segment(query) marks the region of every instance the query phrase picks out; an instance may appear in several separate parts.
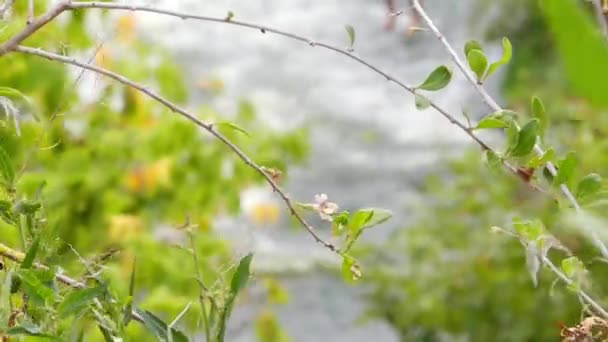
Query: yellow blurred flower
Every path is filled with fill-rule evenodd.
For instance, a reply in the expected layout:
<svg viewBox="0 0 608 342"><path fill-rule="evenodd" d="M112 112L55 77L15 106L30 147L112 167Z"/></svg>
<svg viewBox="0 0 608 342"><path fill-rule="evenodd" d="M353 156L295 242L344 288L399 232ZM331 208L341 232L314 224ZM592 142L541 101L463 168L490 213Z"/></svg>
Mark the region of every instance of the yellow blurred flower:
<svg viewBox="0 0 608 342"><path fill-rule="evenodd" d="M136 168L127 175L125 181L128 189L133 192L146 192L148 193L153 192L159 188L164 187L168 187L171 183L172 159L166 157L156 161L149 165Z"/></svg>
<svg viewBox="0 0 608 342"><path fill-rule="evenodd" d="M103 68L110 68L111 64L111 56L110 52L108 48L104 46L102 46L99 50L95 56L95 64Z"/></svg>
<svg viewBox="0 0 608 342"><path fill-rule="evenodd" d="M268 224L272 224L277 223L280 217L280 208L274 203L257 203L253 208L251 214L251 219L254 223L259 225Z"/></svg>
<svg viewBox="0 0 608 342"><path fill-rule="evenodd" d="M117 25L118 37L123 41L128 42L133 40L135 36L135 13L128 13L128 14L120 16L118 19Z"/></svg>
<svg viewBox="0 0 608 342"><path fill-rule="evenodd" d="M141 234L144 230L144 224L141 218L135 215L121 214L111 216L109 224L109 236L112 241L126 241L131 239Z"/></svg>

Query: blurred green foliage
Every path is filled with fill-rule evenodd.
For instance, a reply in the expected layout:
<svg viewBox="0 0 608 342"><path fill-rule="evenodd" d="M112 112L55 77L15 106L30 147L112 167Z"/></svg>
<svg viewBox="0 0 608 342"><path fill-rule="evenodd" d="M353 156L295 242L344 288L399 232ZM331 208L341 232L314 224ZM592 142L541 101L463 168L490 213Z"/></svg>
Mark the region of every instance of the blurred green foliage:
<svg viewBox="0 0 608 342"><path fill-rule="evenodd" d="M423 185L421 204L412 208L414 222L396 232L389 242L368 252L368 258L361 263L367 266L369 317L383 319L398 331L402 341L431 341L460 339L470 341L554 341L559 339L562 324L574 326L585 313L576 295L562 283L554 282L555 275L543 269L539 277L539 286L535 288L526 267L526 252L519 240L490 230L492 226L511 228L511 220L517 217L541 219L549 231L583 261L590 278L585 288L605 304L607 265L597 259L598 251L583 233L583 228L604 230L604 226L574 227L563 217L569 207L556 189L548 185L549 196L536 192L511 174L484 166L479 149L475 147L461 159L448 162L439 172L428 177ZM507 68L502 87L506 107L516 111L523 121L541 113L537 102L530 111L531 98L536 95L543 99L550 124L542 144L546 147L553 147L559 156L575 150L578 162L574 181L591 172L606 176L608 172L608 121L603 72L607 64L602 56L608 51L605 38L601 39L589 6L583 1L524 1L479 2L479 9L473 16L487 28L487 40L494 41L506 36L513 42L513 58ZM581 198L584 209L604 222L606 217L605 182L602 190L591 198ZM583 194L593 181L597 175L589 175L579 186ZM563 252L551 251L549 255L557 264L566 256ZM543 170L538 168L532 179L543 184ZM576 180L569 184L576 190Z"/></svg>
<svg viewBox="0 0 608 342"><path fill-rule="evenodd" d="M19 110L14 113L2 113L0 124L0 146L9 158L10 169L16 174L14 182L5 182L0 194L2 217L0 224L1 243L25 251L32 250L36 261L90 284L92 289L81 292L57 284L49 271L22 271L17 264L8 263L0 275L0 282L7 290L0 294L0 332L19 327L18 335L49 335L75 340L81 335L88 341L99 340L114 329L123 331L130 340L149 340L153 337L140 325L121 326L120 308L131 302L169 322L199 296L195 267L199 268L210 295L220 302L235 297L229 283L233 260L229 244L213 234L213 219L219 215L238 213L240 191L263 180L224 146L194 126L138 92L88 72L80 83L80 71L55 62L13 53L0 58L0 86L13 88L28 96L30 102L14 97L4 97ZM138 34L134 14L111 16L107 12L79 11L66 14L26 40L25 44L91 61L156 89L170 100L185 105L189 95L182 72L165 50L142 40ZM304 161L308 152L305 129L282 133L270 131L256 120L256 111L250 103L242 100L236 113L219 113L206 105L192 111L208 122L232 121L250 133L251 138L225 124L217 128L261 165L285 171L286 165ZM17 1L10 21L2 22L1 41L25 25L26 1ZM94 17L116 28L111 38L101 42L90 33L85 24ZM199 305L191 305L179 323L179 327L200 334L201 312ZM107 319L107 330L97 329L93 313L84 310L94 297L103 301L99 314ZM24 306L23 295L43 298ZM14 285L17 279L31 279L34 284ZM47 1L36 1L36 8L41 14ZM194 244L190 245L187 230L194 232ZM156 318L142 310L142 315L153 322ZM192 253L198 255L199 266L193 263ZM134 293L130 293L130 278L133 274ZM192 226L179 228L188 220Z"/></svg>

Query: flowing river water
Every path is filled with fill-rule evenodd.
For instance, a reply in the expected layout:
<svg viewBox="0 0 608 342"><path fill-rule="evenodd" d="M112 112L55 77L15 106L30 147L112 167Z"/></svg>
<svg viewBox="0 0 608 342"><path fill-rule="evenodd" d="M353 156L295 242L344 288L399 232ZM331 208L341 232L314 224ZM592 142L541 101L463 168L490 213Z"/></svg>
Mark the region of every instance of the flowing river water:
<svg viewBox="0 0 608 342"><path fill-rule="evenodd" d="M368 232L363 239L367 242L381 242L391 230L402 228L408 221L408 204L417 199L417 185L445 155L456 153L469 143L464 134L433 110L416 111L413 96L360 64L333 52L274 35L228 25L143 15L140 22L148 37L168 47L187 71L192 84L204 78L220 78L226 87L220 96L200 96L196 101L209 104L220 112L234 112L239 99L245 98L251 101L266 124L279 130L304 125L310 126L311 156L305 165L291 169L287 189L293 198L311 201L315 193L326 193L343 208L352 209L364 206L386 207L395 213L394 218L382 227ZM431 32L420 31L408 39L404 33L408 23L407 15L400 16L395 32L386 32L383 27L387 11L382 0L252 0L248 1L192 0L147 2L158 3L165 8L206 15L223 17L231 10L237 19L254 22L303 35L313 40L331 43L341 47L349 46L345 25L353 25L356 32L355 53L409 85L419 83L439 64L452 64ZM219 232L233 241L239 253L256 252L254 268L257 272L276 273L292 295L290 302L275 308L281 324L295 341L397 341L397 336L382 322L354 325L366 307L359 296L360 288L347 285L325 272L312 272L317 264L334 264L339 261L303 232L279 227L264 229L251 228L245 219L217 221ZM428 11L450 41L460 50L466 40L481 37L469 31L470 0L426 0ZM229 327L227 341L255 341L253 322L264 305L263 291L254 284L248 301L236 309ZM431 97L458 117L463 105L478 115L484 110L471 87L456 71L450 86ZM243 199L244 203L269 200L269 190L253 190ZM498 53L495 47L490 47L490 55ZM400 8L407 8L408 2L403 0Z"/></svg>

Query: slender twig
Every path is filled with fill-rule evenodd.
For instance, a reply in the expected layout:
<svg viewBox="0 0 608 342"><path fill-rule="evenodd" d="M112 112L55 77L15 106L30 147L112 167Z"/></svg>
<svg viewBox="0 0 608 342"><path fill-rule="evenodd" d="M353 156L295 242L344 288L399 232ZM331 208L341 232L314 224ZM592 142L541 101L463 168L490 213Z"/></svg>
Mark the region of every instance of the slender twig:
<svg viewBox="0 0 608 342"><path fill-rule="evenodd" d="M475 78L458 55L451 45L439 30L420 4L419 0L413 0L414 4L414 8L419 14L429 28L442 44L454 62L479 94L485 103L494 111L500 111L504 110L498 104L479 82ZM577 212L581 211L580 205L566 184L560 184L560 189L566 198ZM608 248L595 232L591 232L591 238L597 246L603 257L608 258ZM552 162L547 162L546 167L553 176L557 175L557 170L555 166ZM533 150L539 155L545 154L543 149L536 143Z"/></svg>
<svg viewBox="0 0 608 342"><path fill-rule="evenodd" d="M0 256L4 257L17 263L21 263L25 260L25 255L22 251L15 250L4 244L0 242ZM55 278L60 282L72 288L77 289L83 289L88 287L83 283L70 277L60 273L55 273ZM33 267L40 270L51 270L48 266L38 263L34 263ZM140 322L143 322L143 318L134 310L132 313L134 319Z"/></svg>
<svg viewBox="0 0 608 342"><path fill-rule="evenodd" d="M33 34L39 29L48 23L60 14L67 9L70 2L69 0L62 0L56 5L50 9L43 15L33 20L26 28L14 35L9 39L0 45L0 57L13 50L24 40Z"/></svg>
<svg viewBox="0 0 608 342"><path fill-rule="evenodd" d="M264 33L271 33L302 42L312 46L316 46L336 52L356 61L410 93L415 94L415 88L407 85L379 68L352 53L352 51L321 42L317 42L303 36L258 24L217 17L202 16L145 6L95 2L75 2L64 0L35 21L28 27L0 46L0 56L10 51L17 49L17 44L35 32L38 28L46 23L63 11L82 9L105 9L135 11L155 13L185 19L190 19L227 24L258 30ZM230 141L213 128L212 124L203 122L183 109L142 85L136 83L117 73L85 63L80 62L75 59L36 49L25 47L19 47L21 52L37 55L49 59L85 68L107 76L136 89L151 97L175 112L185 117L213 135L225 144L234 152L248 165L260 173L285 202L290 212L301 223L317 242L334 252L339 253L338 249L332 244L323 240L307 222L297 213L293 204L289 198L266 172ZM472 129L464 125L448 112L431 101L430 106L436 110L450 122L455 125L464 132L484 150L493 151L488 145L474 134ZM502 160L504 166L515 175L519 177L518 170L507 162ZM526 182L527 186L543 191L538 187Z"/></svg>
<svg viewBox="0 0 608 342"><path fill-rule="evenodd" d="M604 11L602 7L602 0L593 0L591 1L594 7L594 11L596 18L597 21L605 38L608 39L608 22L604 13Z"/></svg>
<svg viewBox="0 0 608 342"><path fill-rule="evenodd" d="M214 136L230 149L246 164L252 168L265 178L275 192L277 192L286 204L293 216L302 224L318 243L320 243L331 251L339 254L338 249L332 244L322 239L315 231L314 227L309 224L296 210L294 205L288 196L267 173L236 145L218 131L217 131L212 123L206 123L199 119L193 114L173 103L152 90L121 75L103 68L86 63L78 61L76 59L38 49L22 46L18 46L14 50L20 52L45 58L54 61L77 66L104 75L141 92L167 107L172 111L182 116L208 132Z"/></svg>
<svg viewBox="0 0 608 342"><path fill-rule="evenodd" d="M180 18L184 20L189 19L211 22L234 25L257 30L263 33L271 33L308 44L314 47L319 47L333 51L356 61L380 75L388 81L393 83L412 94L415 94L415 88L396 78L360 57L356 56L350 50L341 48L327 43L316 41L300 35L259 24L231 19L229 20L225 18L196 15L153 7L140 5L131 5L115 3L87 2L73 2L67 6L69 10L84 9L105 9L135 11L153 13ZM455 117L435 103L431 101L430 105L450 122L462 130L484 150L493 151L489 146L473 133L471 129L455 119ZM517 169L503 160L503 163L508 170L517 176Z"/></svg>
<svg viewBox="0 0 608 342"><path fill-rule="evenodd" d="M608 312L592 298L585 292L579 288L577 290L577 294L600 314L605 318L608 318ZM544 256L542 258L543 263L549 267L549 269L568 285L576 283L565 274L554 264L552 262L548 257Z"/></svg>
<svg viewBox="0 0 608 342"><path fill-rule="evenodd" d="M27 24L30 25L34 20L34 0L28 0L28 5L27 20Z"/></svg>
<svg viewBox="0 0 608 342"><path fill-rule="evenodd" d="M188 234L192 250L194 266L196 275L200 290L199 291L199 303L201 307L201 314L203 322L206 339L206 341L211 341L211 333L209 323L209 319L205 303L205 299L208 295L208 291L204 283L201 270L200 271L199 262L197 248L195 241L194 235L191 230L188 222L187 225L187 234Z"/></svg>

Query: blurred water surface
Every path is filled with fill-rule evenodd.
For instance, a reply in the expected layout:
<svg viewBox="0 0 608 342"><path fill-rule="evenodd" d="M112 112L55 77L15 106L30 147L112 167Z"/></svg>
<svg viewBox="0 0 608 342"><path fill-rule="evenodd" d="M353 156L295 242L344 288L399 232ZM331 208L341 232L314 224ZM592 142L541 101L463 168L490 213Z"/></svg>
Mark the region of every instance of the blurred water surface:
<svg viewBox="0 0 608 342"><path fill-rule="evenodd" d="M352 209L364 206L384 207L393 211L396 217L384 226L366 233L364 240L368 242L382 241L392 229L403 227L408 218L407 203L416 200L416 187L443 156L459 151L468 142L464 134L431 109L420 113L415 109L413 97L363 66L333 52L274 35L224 24L197 22L146 14L141 16L141 26L149 38L170 48L187 71L193 86L204 79L221 79L225 88L220 96L210 96L202 92L195 96L194 102L209 104L221 113L234 113L240 99L252 100L265 124L281 130L305 125L311 128L312 156L305 166L291 169L287 189L293 198L311 201L315 193L326 193L343 208ZM401 16L396 32L386 32L383 28L387 10L382 0L263 0L237 1L166 0L147 2L171 9L206 15L224 17L231 10L237 19L259 23L303 35L311 39L346 47L349 41L344 26L353 25L356 31L355 53L408 84L419 84L438 64L451 64L438 42L429 32L419 32L412 38L406 38L407 16ZM257 272L290 272L280 277L291 293L291 303L277 308L281 323L295 341L396 341L397 337L387 326L377 323L353 326L365 307L358 296L360 290L322 272L311 273L317 263L333 263L340 261L316 244L303 232L285 228L283 221L280 228L256 229L245 220L226 219L217 221L218 231L233 241L239 253L256 252L254 266ZM468 39L481 37L470 32L468 24L471 0L427 0L428 10L449 39L459 48ZM253 321L263 305L263 291L254 286L250 300L236 309L229 328L228 341L254 341ZM470 86L457 73L448 88L429 96L457 116L464 105L479 115L481 106ZM251 190L244 198L244 203L275 200L267 190Z"/></svg>

